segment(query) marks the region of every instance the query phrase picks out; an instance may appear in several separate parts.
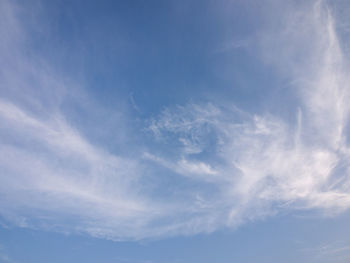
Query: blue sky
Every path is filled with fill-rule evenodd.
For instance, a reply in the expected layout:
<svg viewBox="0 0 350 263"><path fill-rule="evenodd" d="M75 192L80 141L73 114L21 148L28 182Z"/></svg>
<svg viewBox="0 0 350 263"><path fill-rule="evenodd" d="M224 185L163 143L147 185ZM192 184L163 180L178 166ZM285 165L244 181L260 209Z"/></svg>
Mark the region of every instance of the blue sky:
<svg viewBox="0 0 350 263"><path fill-rule="evenodd" d="M133 262L137 263L184 262L350 262L350 218L349 75L349 4L345 0L325 1L280 1L274 0L252 1L228 0L210 1L77 1L17 1L3 0L0 7L0 262Z"/></svg>

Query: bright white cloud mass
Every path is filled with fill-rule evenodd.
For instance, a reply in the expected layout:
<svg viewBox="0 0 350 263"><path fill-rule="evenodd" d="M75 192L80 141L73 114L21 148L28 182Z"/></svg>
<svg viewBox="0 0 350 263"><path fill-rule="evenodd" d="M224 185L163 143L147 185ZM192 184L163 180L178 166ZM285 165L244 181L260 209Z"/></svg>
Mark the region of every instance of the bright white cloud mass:
<svg viewBox="0 0 350 263"><path fill-rule="evenodd" d="M13 1L1 1L0 8L1 30L0 53L0 124L0 214L8 221L18 226L67 232L89 233L94 236L116 240L152 238L173 235L205 233L226 227L235 228L249 221L273 216L283 211L305 210L319 212L324 216L335 216L350 208L350 165L349 130L350 72L340 35L334 10L322 1L290 7L290 11L276 27L266 25L264 31L254 37L254 41L241 41L243 46L250 45L260 51L256 59L275 69L276 73L286 76L291 81L282 88L289 89L296 102L286 106L294 114L289 118L275 111L253 112L232 104L191 100L183 105L167 105L159 112L144 119L141 128L129 127L125 120L134 117L122 109L118 110L116 138L126 137L129 131L148 142L143 145L136 142L126 145L121 143L112 151L107 142L97 143L79 126L79 122L70 118L65 107L65 100L73 100L76 104L91 103L91 108L80 117L85 119L91 111L103 111L103 106L92 101L82 83L55 70L54 66L34 52L28 52L30 40L29 27L36 25L25 25L21 19L24 10ZM112 129L106 123L103 127L99 121L97 130ZM132 154L127 154L127 149L132 149Z"/></svg>

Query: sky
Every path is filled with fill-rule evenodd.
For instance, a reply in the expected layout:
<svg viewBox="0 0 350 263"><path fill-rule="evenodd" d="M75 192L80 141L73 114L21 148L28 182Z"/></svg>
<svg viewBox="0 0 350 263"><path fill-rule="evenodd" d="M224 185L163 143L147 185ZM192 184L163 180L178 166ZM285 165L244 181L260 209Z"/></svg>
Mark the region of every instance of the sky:
<svg viewBox="0 0 350 263"><path fill-rule="evenodd" d="M349 63L350 51L350 3L345 0L284 0L243 1L239 0L132 0L128 1L56 0L0 0L0 263L82 262L121 263L143 263L322 262L346 263L350 261L350 67Z"/></svg>

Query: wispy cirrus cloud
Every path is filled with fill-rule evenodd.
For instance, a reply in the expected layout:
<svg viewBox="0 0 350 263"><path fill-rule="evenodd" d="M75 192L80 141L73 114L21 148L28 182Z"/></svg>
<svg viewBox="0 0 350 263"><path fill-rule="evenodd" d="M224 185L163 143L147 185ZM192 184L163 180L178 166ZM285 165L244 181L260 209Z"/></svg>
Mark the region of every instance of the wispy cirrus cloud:
<svg viewBox="0 0 350 263"><path fill-rule="evenodd" d="M61 76L42 57L27 50L26 44L28 38L26 28L20 21L19 16L24 10L15 3L3 0L1 9L2 17L1 30L3 38L1 49L2 64L0 72L1 80L0 118L1 122L0 158L1 172L1 199L0 203L2 216L21 226L51 228L63 231L80 231L98 235L134 237L140 234L138 228L148 222L157 209L155 204L149 205L146 197L139 196L139 185L132 183L142 174L138 161L111 154L100 147L92 144L68 121L62 108L65 98L71 96L78 88Z"/></svg>
<svg viewBox="0 0 350 263"><path fill-rule="evenodd" d="M313 5L293 10L279 29L268 31L260 40L263 60L277 67L281 73L290 76L300 104L291 106L295 111L295 121L285 120L278 114L249 113L234 106L192 103L169 107L148 122L146 130L155 139L150 145L129 145L138 149L132 157L108 151L106 145L96 145L72 122L67 119L63 101L70 93L70 84L74 83L63 78L37 54L28 55L26 47L26 29L19 19L21 8L8 1L2 1L2 40L1 45L2 66L0 70L1 82L0 119L2 124L0 145L1 187L0 212L2 216L20 226L51 229L70 232L86 232L99 237L114 239L137 239L170 235L210 232L223 227L236 227L246 221L272 215L286 209L319 209L331 215L348 209L350 205L349 151L347 134L349 111L348 76L349 71L335 28L335 22L330 10L320 1Z"/></svg>
<svg viewBox="0 0 350 263"><path fill-rule="evenodd" d="M209 167L219 171L220 176L212 180L221 188L221 194L225 193L221 207L229 214L228 224L235 224L240 216L248 216L256 211L258 215L265 216L266 211L272 214L280 209L275 206L293 209L321 209L326 213L346 210L350 204L349 181L349 153L347 131L349 108L348 66L344 58L339 40L335 30L335 22L331 12L323 1L318 1L304 10L297 8L288 14L283 25L262 37L263 59L268 63L277 67L279 71L293 79L293 85L299 101L299 105L290 105L295 108L296 122L291 122L283 119L277 114L249 114L236 109L216 107L209 105L190 105L172 109L171 115L168 110L161 114L158 120L151 123L150 128L160 138L167 136L173 141L176 137L179 150L178 159L205 163ZM208 154L210 158L204 154L206 148L216 152ZM217 197L209 196L207 202L217 201ZM193 149L198 151L188 151L188 144ZM172 167L176 172L179 167ZM203 172L202 180L206 180ZM200 181L200 176L195 178Z"/></svg>

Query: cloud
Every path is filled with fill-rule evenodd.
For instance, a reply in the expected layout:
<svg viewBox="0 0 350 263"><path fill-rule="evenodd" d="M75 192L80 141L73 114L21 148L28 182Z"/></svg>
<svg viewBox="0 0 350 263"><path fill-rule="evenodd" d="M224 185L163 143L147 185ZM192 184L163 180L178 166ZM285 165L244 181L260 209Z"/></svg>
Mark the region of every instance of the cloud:
<svg viewBox="0 0 350 263"><path fill-rule="evenodd" d="M1 138L0 142L1 190L0 210L2 217L24 227L45 228L67 231L89 232L99 236L104 230L107 234L113 229L113 237L134 237L141 234L139 228L148 222L158 208L155 203L148 204L147 198L140 195L140 186L134 183L141 174L139 161L115 155L89 142L81 132L68 121L62 108L66 98L74 98L70 92L76 92L78 88L60 76L51 65L47 64L42 57L36 54L27 55L26 40L26 27L20 23L19 15L24 9L9 1L1 1L1 16L3 20L1 31L3 36L1 51L2 60L0 73L1 79L0 120L2 124L0 130Z"/></svg>
<svg viewBox="0 0 350 263"><path fill-rule="evenodd" d="M222 204L217 205L215 210L228 209L225 213L235 215L228 220L228 225L234 225L240 221L240 217L265 216L266 211L271 214L287 205L288 209L320 209L328 214L335 214L350 207L349 176L349 153L347 131L349 112L348 66L345 61L335 29L335 22L330 9L321 0L310 6L304 6L304 10L296 9L290 10L283 25L261 37L262 57L264 61L276 67L278 71L293 80L295 89L299 99L299 104L295 106L296 122L284 120L277 114L253 114L232 108L209 105L190 105L165 111L149 126L157 138L168 137L171 144L177 138L179 146L178 159L200 162L220 172L220 176L212 176L214 184L221 188ZM204 149L216 150L208 156L199 155ZM208 196L206 202L217 202L217 196ZM178 167L166 166L181 174ZM188 151L188 145L193 149L200 149L196 151ZM162 160L161 165L168 163ZM196 176L196 180L204 179Z"/></svg>
<svg viewBox="0 0 350 263"><path fill-rule="evenodd" d="M154 140L148 145L129 144L129 147L137 149L132 156L109 150L107 143L95 144L78 125L68 118L64 103L68 97L78 104L80 99L70 95L81 92L87 97L83 87L58 73L55 68L37 53L27 54L28 28L20 22L19 15L23 10L12 2L2 1L0 10L2 39L0 53L3 59L1 63L0 136L0 215L18 226L77 233L88 233L94 236L112 239L136 239L183 234L207 233L223 227L236 227L247 221L274 215L282 210L315 209L334 215L349 208L350 200L349 150L347 132L349 112L348 76L349 71L335 29L335 22L331 11L320 1L312 6L303 6L303 10L296 9L287 16L283 25L266 32L259 42L262 47L261 59L277 68L279 73L291 77L299 101L298 105L290 105L295 111L295 121L286 120L276 113L250 113L234 106L193 103L171 106L147 121L146 133L138 134L146 140L150 134ZM121 123L120 133L127 130ZM93 111L102 107L94 105Z"/></svg>
<svg viewBox="0 0 350 263"><path fill-rule="evenodd" d="M7 254L6 252L5 254L5 250L4 247L0 244L0 262L14 262Z"/></svg>
<svg viewBox="0 0 350 263"><path fill-rule="evenodd" d="M338 241L334 242L320 245L316 247L312 248L306 248L302 249L302 252L311 254L315 262L322 260L336 262L345 262L349 259L350 253L349 254L350 248L346 242Z"/></svg>
<svg viewBox="0 0 350 263"><path fill-rule="evenodd" d="M131 219L139 218L136 214L142 214L145 221L152 213L152 208L146 208L147 201L137 196L137 187L132 182L140 172L136 162L116 156L111 155L91 145L66 123L63 119L57 118L44 122L27 114L15 106L8 103L0 102L0 115L2 122L7 124L7 140L1 142L1 166L3 171L1 191L3 197L1 202L2 212L5 216L17 215L29 208L31 216L46 216L49 221L62 213L72 219L83 217L87 222L103 220L107 218L119 224L129 224ZM148 216L143 214L148 211ZM89 207L95 208L91 211Z"/></svg>

